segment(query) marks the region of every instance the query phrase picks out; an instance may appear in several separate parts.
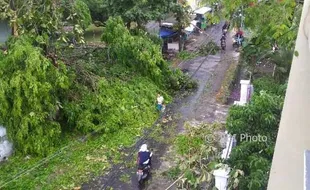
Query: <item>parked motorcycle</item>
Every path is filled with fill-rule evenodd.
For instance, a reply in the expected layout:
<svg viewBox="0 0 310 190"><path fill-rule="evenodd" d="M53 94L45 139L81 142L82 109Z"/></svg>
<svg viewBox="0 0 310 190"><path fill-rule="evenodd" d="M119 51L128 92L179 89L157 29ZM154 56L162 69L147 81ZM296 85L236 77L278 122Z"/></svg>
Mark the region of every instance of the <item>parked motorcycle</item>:
<svg viewBox="0 0 310 190"><path fill-rule="evenodd" d="M147 178L150 174L150 169L151 169L149 165L145 165L143 166L138 168L137 175L137 177L139 184L142 184L145 179L147 179Z"/></svg>
<svg viewBox="0 0 310 190"><path fill-rule="evenodd" d="M234 36L232 40L233 40L233 46L234 48L238 48L242 46L243 37L238 36Z"/></svg>

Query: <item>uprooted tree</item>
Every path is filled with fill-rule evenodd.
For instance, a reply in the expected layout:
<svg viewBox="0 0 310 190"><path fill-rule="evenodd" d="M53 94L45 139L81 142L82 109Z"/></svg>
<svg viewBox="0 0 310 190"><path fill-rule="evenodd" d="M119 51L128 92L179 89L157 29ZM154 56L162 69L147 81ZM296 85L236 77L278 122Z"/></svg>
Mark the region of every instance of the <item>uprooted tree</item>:
<svg viewBox="0 0 310 190"><path fill-rule="evenodd" d="M0 85L0 103L3 107L0 112L0 123L7 127L8 136L15 144L17 151L26 154L47 155L62 142L61 136L67 132L75 134L84 134L90 132L96 132L106 135L113 133L124 127L141 126L155 111L153 103L154 94L160 91L168 97L167 92L171 93L182 88L192 88L196 86L194 82L190 81L180 70L172 71L161 55L160 46L156 44L145 34L132 35L126 27L120 18L111 18L107 23L103 37L107 48L99 48L98 52L93 52L78 59L63 62L59 60L57 65L47 58L42 47L36 45L36 38L31 35L23 34L10 40L7 54L1 54L0 65L0 71L2 78ZM73 50L68 48L62 51Z"/></svg>

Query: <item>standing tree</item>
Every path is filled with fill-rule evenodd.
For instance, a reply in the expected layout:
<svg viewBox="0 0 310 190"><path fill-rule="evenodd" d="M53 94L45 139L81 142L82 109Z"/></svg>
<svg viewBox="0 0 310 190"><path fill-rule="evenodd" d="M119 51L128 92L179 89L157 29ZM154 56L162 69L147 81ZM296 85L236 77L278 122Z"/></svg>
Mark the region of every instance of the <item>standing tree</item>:
<svg viewBox="0 0 310 190"><path fill-rule="evenodd" d="M181 51L183 50L183 46L184 40L183 41L184 33L184 28L188 26L190 26L189 25L191 21L190 10L191 10L190 6L186 5L185 1L177 4L173 4L172 11L177 22L176 26L175 26L177 29L179 37L179 51Z"/></svg>
<svg viewBox="0 0 310 190"><path fill-rule="evenodd" d="M0 15L2 19L8 19L14 29L16 35L25 33L35 38L37 43L45 50L45 54L49 55L48 48L57 41L62 43L68 41L68 34L64 30L65 25L64 20L73 26L72 34L76 36L77 41L83 43L83 28L90 23L89 10L80 0L76 1L70 1L44 0L8 0L0 2L2 14Z"/></svg>

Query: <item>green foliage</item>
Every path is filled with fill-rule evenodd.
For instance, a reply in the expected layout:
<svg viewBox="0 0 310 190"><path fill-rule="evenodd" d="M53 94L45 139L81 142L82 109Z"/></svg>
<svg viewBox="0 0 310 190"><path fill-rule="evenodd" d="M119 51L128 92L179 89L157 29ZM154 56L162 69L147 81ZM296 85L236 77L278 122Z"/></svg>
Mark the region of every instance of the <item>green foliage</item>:
<svg viewBox="0 0 310 190"><path fill-rule="evenodd" d="M145 36L132 36L129 31L125 28L123 23L120 17L116 18L112 18L107 21L107 24L102 37L103 41L107 43L111 49L111 58L121 64L123 64L140 72L143 76L148 76L158 84L161 84L163 81L163 69L167 70L168 66L166 62L163 60L160 49L160 46L154 44L150 39Z"/></svg>
<svg viewBox="0 0 310 190"><path fill-rule="evenodd" d="M67 35L63 28L65 24L64 20L73 26L73 31L71 32L76 38L78 42L83 42L83 31L81 27L89 23L89 17L87 7L83 6L82 1L76 1L75 0L76 4L74 4L70 1L63 1L56 3L52 0L41 0L39 1L29 0L25 1L17 0L11 3L3 1L0 2L2 10L1 18L9 19L11 25L17 33L14 35L23 34L31 35L35 38L37 38L37 43L41 46L46 47L54 45L52 42L57 40L63 43L68 41ZM36 37L40 36L40 38Z"/></svg>
<svg viewBox="0 0 310 190"><path fill-rule="evenodd" d="M276 42L279 47L286 47L290 48L294 47L296 36L297 38L297 31L301 13L301 5L296 4L295 0L273 1L265 1L257 3L253 6L248 6L251 1L245 0L238 1L233 4L229 0L224 0L225 9L228 15L232 15L237 14L239 9L240 11L243 6L243 13L245 17L244 24L247 29L248 30L252 31L253 35L249 40L249 45L244 48L244 51L246 51L249 58L257 56L261 56L266 53L266 50L271 50L272 46ZM232 25L234 25L234 20L239 22L241 18L239 17L233 17ZM253 47L257 49L254 53L253 51ZM262 14L262 10L264 10Z"/></svg>
<svg viewBox="0 0 310 190"><path fill-rule="evenodd" d="M199 48L199 52L200 54L205 56L208 55L215 55L220 49L220 47L213 41L208 42L206 45L204 45Z"/></svg>
<svg viewBox="0 0 310 190"><path fill-rule="evenodd" d="M286 48L281 48L281 49L277 51L273 54L270 57L269 62L270 62L277 66L276 67L274 73L275 71L275 79L280 82L283 83L288 78L293 58L293 50L285 49Z"/></svg>
<svg viewBox="0 0 310 190"><path fill-rule="evenodd" d="M130 33L136 36L144 36L148 38L155 44L161 46L163 45L163 40L159 37L158 36L158 35L151 34L147 32L146 31L139 28L135 28L135 29L130 30Z"/></svg>
<svg viewBox="0 0 310 190"><path fill-rule="evenodd" d="M259 93L255 93L250 103L245 106L234 106L230 108L226 126L227 126L228 132L235 135L238 143L236 147L233 149L228 162L231 167L235 169L231 172L230 186L235 188L238 186L239 189L266 189L268 180L268 173L270 169L279 125L284 99L283 92L277 83L272 84L272 80L268 82L268 78L263 78L254 82L255 87L255 91L260 91ZM267 141L253 141L241 139L244 134L248 136L263 136ZM240 170L244 173L241 175L237 175ZM270 94L266 93L263 89L266 89ZM270 90L273 88L278 89L279 90ZM267 88L263 88L265 84Z"/></svg>
<svg viewBox="0 0 310 190"><path fill-rule="evenodd" d="M177 58L183 60L189 60L195 58L196 54L186 51L182 51L177 54Z"/></svg>
<svg viewBox="0 0 310 190"><path fill-rule="evenodd" d="M190 16L191 11L191 7L184 2L179 3L173 5L171 9L172 13L173 13L175 18L177 22L174 26L176 27L176 29L180 31L181 30L185 28L190 25L191 19L191 14Z"/></svg>
<svg viewBox="0 0 310 190"><path fill-rule="evenodd" d="M184 174L178 185L180 187L187 189L200 189L201 185L206 182L211 182L213 178L212 176L212 172L215 168L216 163L218 163L218 149L219 145L217 143L220 139L213 133L221 129L221 125L213 124L214 125L202 124L200 126L194 126L186 125L186 133L178 136L175 141L175 145L177 153L177 167L170 171L168 171L168 175L175 178L176 173L182 173Z"/></svg>
<svg viewBox="0 0 310 190"><path fill-rule="evenodd" d="M227 119L227 127L228 131L232 134L236 134L237 136L241 134L262 135L267 135L269 140L275 140L277 134L278 124L279 123L283 104L283 97L274 95L261 91L259 95L254 96L249 105L243 107L237 106L232 107L229 111L229 115Z"/></svg>
<svg viewBox="0 0 310 190"><path fill-rule="evenodd" d="M110 14L110 10L108 9L108 5L106 0L83 0L84 3L87 4L88 8L89 8L92 19L92 20L96 21L103 22L107 20Z"/></svg>
<svg viewBox="0 0 310 190"><path fill-rule="evenodd" d="M110 50L110 55L111 59L139 73L143 76L147 76L151 79L158 85L167 89L177 90L181 89L182 86L186 85L185 88L188 89L196 86L193 81L188 81L186 77L183 73L178 70L174 72L170 70L168 63L163 59L161 52L161 47L153 42L148 36L142 33L139 35L134 35L130 34L129 30L125 27L120 17L115 18L110 18L107 22L106 27L103 34L102 39L108 46Z"/></svg>
<svg viewBox="0 0 310 190"><path fill-rule="evenodd" d="M76 14L77 12L79 16L78 20L79 18L80 20L80 24L83 29L85 29L91 24L92 20L90 13L90 11L87 5L81 0L76 0L74 6Z"/></svg>
<svg viewBox="0 0 310 190"><path fill-rule="evenodd" d="M69 86L69 82L66 71L66 67L60 63L58 68L55 68L48 59L42 56L40 49L33 47L29 38L24 37L17 40L14 44L10 44L9 53L0 60L0 71L2 78L0 85L0 101L3 108L0 112L0 120L2 124L8 128L8 136L14 143L16 149L26 154L32 153L42 155L49 153L57 142L61 131L59 123L56 122L58 110L61 108L61 95Z"/></svg>
<svg viewBox="0 0 310 190"><path fill-rule="evenodd" d="M273 78L271 77L264 77L257 79L253 81L253 84L255 87L254 93L258 94L262 91L266 91L269 94L281 95L284 96L285 92L285 87L286 86L282 85Z"/></svg>
<svg viewBox="0 0 310 190"><path fill-rule="evenodd" d="M152 107L156 92L159 90L158 87L143 78L136 77L129 81L123 81L118 79L112 80L107 80L101 77L97 83L97 88L95 93L88 93L87 89L81 87L76 89L72 89L72 94L77 90L82 93L78 95L81 99L72 101L65 103L65 114L69 122L69 126L74 127L83 132L100 131L106 134L113 133L117 131L121 128L137 125L141 120L139 112L144 111L147 113L154 114L154 112L148 112L147 108Z"/></svg>
<svg viewBox="0 0 310 190"><path fill-rule="evenodd" d="M97 0L93 1L89 0L84 0L91 10L92 14L94 20L105 21L108 17L113 16L120 16L123 20L129 26L131 22L137 23L139 27L151 20L162 20L167 12L168 13L172 6L175 4L173 0L126 0L122 1L106 0Z"/></svg>

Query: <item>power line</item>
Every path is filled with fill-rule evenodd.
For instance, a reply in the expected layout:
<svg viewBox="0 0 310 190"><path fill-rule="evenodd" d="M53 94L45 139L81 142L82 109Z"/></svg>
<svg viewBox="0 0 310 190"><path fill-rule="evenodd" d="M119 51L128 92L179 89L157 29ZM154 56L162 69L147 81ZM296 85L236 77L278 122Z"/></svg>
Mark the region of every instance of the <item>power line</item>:
<svg viewBox="0 0 310 190"><path fill-rule="evenodd" d="M48 156L45 158L44 158L32 166L28 168L21 171L12 177L8 180L7 179L4 183L0 184L0 188L2 188L6 186L8 184L27 174L32 171L46 163L54 158L59 155L63 153L63 151L81 142L85 142L89 137L99 132L105 128L103 127L102 127L93 132L79 138L74 141L68 145L65 146L60 149L53 154ZM184 84L179 91L181 92L183 91L190 80L191 78L192 80L193 74ZM135 144L139 144L145 140L148 136L150 133L144 137L138 140ZM163 115L163 113L161 113L160 116L155 122L152 126L156 125L161 119ZM198 46L196 50L198 53L199 48ZM132 148L134 149L137 147L133 146ZM167 107L168 108L170 107L170 103ZM200 64L200 66L199 69L201 66Z"/></svg>
<svg viewBox="0 0 310 190"><path fill-rule="evenodd" d="M119 170L118 170L120 167L116 168L113 168L109 171L115 171L117 172L113 174L107 179L107 183L103 184L100 188L100 190L101 190L105 189L109 187L109 184L113 184L113 183L117 178L118 180L117 176L119 175ZM214 51L216 47L213 47L207 54L207 55L200 63L200 64L194 72L189 78L183 86L180 91L181 92L183 91L186 86L186 85L195 75L201 67L202 65L209 57L208 55L213 51ZM123 161L125 162L129 161L132 157L134 153L133 149L136 149L136 146L134 146L129 149L129 152L133 152ZM142 142L148 138L151 134L152 130L149 130L144 137L139 140L138 142ZM157 124L159 120L160 119L161 119L163 114L161 114L161 115L156 121L151 128L151 129L155 129L154 128L153 126ZM166 107L170 107L172 105L170 104ZM134 144L136 145L140 144L138 143ZM197 49L199 49L198 47Z"/></svg>

